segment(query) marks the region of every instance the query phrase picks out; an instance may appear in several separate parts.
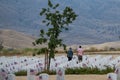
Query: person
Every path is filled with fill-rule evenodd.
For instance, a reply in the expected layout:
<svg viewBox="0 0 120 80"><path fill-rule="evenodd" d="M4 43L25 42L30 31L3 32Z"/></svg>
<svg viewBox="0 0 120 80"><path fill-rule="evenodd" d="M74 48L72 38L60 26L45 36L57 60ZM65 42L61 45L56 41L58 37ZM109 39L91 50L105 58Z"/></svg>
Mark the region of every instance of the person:
<svg viewBox="0 0 120 80"><path fill-rule="evenodd" d="M73 54L72 48L69 48L68 52L67 53L68 61L72 60Z"/></svg>
<svg viewBox="0 0 120 80"><path fill-rule="evenodd" d="M84 50L83 52L82 46L79 46L79 48L77 50L78 62L82 61L83 59L83 54Z"/></svg>

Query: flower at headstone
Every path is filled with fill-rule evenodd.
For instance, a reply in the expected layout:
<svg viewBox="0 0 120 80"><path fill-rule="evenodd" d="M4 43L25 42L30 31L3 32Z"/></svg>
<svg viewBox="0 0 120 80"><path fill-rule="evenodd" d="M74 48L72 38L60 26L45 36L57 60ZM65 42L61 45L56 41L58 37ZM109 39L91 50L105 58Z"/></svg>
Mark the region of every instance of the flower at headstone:
<svg viewBox="0 0 120 80"><path fill-rule="evenodd" d="M112 80L110 75L108 78L108 80Z"/></svg>
<svg viewBox="0 0 120 80"><path fill-rule="evenodd" d="M36 75L37 73L37 71L32 69L30 69L30 75Z"/></svg>
<svg viewBox="0 0 120 80"><path fill-rule="evenodd" d="M107 76L107 80L120 80L118 79L117 78L117 74L115 73L108 73Z"/></svg>
<svg viewBox="0 0 120 80"><path fill-rule="evenodd" d="M84 62L82 65L84 68L87 67L87 66Z"/></svg>
<svg viewBox="0 0 120 80"><path fill-rule="evenodd" d="M59 69L58 74L60 76L62 76L62 72L61 69Z"/></svg>
<svg viewBox="0 0 120 80"><path fill-rule="evenodd" d="M1 69L1 74L2 76L6 76L7 73L6 73L4 69Z"/></svg>
<svg viewBox="0 0 120 80"><path fill-rule="evenodd" d="M49 75L47 73L43 73L39 75L39 80L49 80Z"/></svg>
<svg viewBox="0 0 120 80"><path fill-rule="evenodd" d="M42 80L42 76L39 76L39 80Z"/></svg>
<svg viewBox="0 0 120 80"><path fill-rule="evenodd" d="M3 69L0 69L0 80L6 80L8 76L7 72Z"/></svg>
<svg viewBox="0 0 120 80"><path fill-rule="evenodd" d="M19 63L15 62L14 62L15 65Z"/></svg>
<svg viewBox="0 0 120 80"><path fill-rule="evenodd" d="M42 66L44 64L40 63L39 62L39 66Z"/></svg>

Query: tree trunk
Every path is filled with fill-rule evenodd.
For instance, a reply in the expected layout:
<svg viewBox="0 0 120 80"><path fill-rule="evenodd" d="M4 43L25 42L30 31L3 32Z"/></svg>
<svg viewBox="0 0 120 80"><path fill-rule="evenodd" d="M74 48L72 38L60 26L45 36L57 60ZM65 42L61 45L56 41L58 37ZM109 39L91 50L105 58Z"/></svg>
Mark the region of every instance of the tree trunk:
<svg viewBox="0 0 120 80"><path fill-rule="evenodd" d="M50 68L50 64L51 58L49 54L49 60L47 61L49 61L47 69L49 72Z"/></svg>
<svg viewBox="0 0 120 80"><path fill-rule="evenodd" d="M48 67L48 51L46 51L45 56L45 60L44 65L45 65L44 69L45 71L49 69L47 69Z"/></svg>

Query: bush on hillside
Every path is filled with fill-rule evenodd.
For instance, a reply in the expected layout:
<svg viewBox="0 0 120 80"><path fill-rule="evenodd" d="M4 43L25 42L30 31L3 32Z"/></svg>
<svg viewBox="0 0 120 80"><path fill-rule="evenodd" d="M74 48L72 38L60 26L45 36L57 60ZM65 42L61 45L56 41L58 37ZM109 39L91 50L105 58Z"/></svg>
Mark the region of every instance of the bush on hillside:
<svg viewBox="0 0 120 80"><path fill-rule="evenodd" d="M3 41L0 41L0 51L4 48L3 43Z"/></svg>

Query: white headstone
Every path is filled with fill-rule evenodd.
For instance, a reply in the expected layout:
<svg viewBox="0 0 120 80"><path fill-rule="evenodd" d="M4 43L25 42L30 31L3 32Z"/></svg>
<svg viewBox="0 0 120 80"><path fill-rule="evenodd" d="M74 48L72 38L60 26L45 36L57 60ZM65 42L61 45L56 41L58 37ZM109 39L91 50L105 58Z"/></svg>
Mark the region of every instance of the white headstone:
<svg viewBox="0 0 120 80"><path fill-rule="evenodd" d="M117 80L117 75L114 73L108 73L107 76L107 80Z"/></svg>
<svg viewBox="0 0 120 80"><path fill-rule="evenodd" d="M120 67L117 67L115 71L115 72L117 75L117 80L120 80Z"/></svg>
<svg viewBox="0 0 120 80"><path fill-rule="evenodd" d="M6 80L8 76L7 71L5 69L1 68L0 71L0 80Z"/></svg>
<svg viewBox="0 0 120 80"><path fill-rule="evenodd" d="M29 69L27 72L27 80L36 80L36 77L37 71L33 69Z"/></svg>
<svg viewBox="0 0 120 80"><path fill-rule="evenodd" d="M44 73L40 74L38 78L40 78L37 80L49 80L49 75L47 73Z"/></svg>
<svg viewBox="0 0 120 80"><path fill-rule="evenodd" d="M63 68L59 67L58 67L56 71L56 80L64 80L65 70Z"/></svg>
<svg viewBox="0 0 120 80"><path fill-rule="evenodd" d="M8 79L6 80L15 80L15 75L13 74L8 74Z"/></svg>

